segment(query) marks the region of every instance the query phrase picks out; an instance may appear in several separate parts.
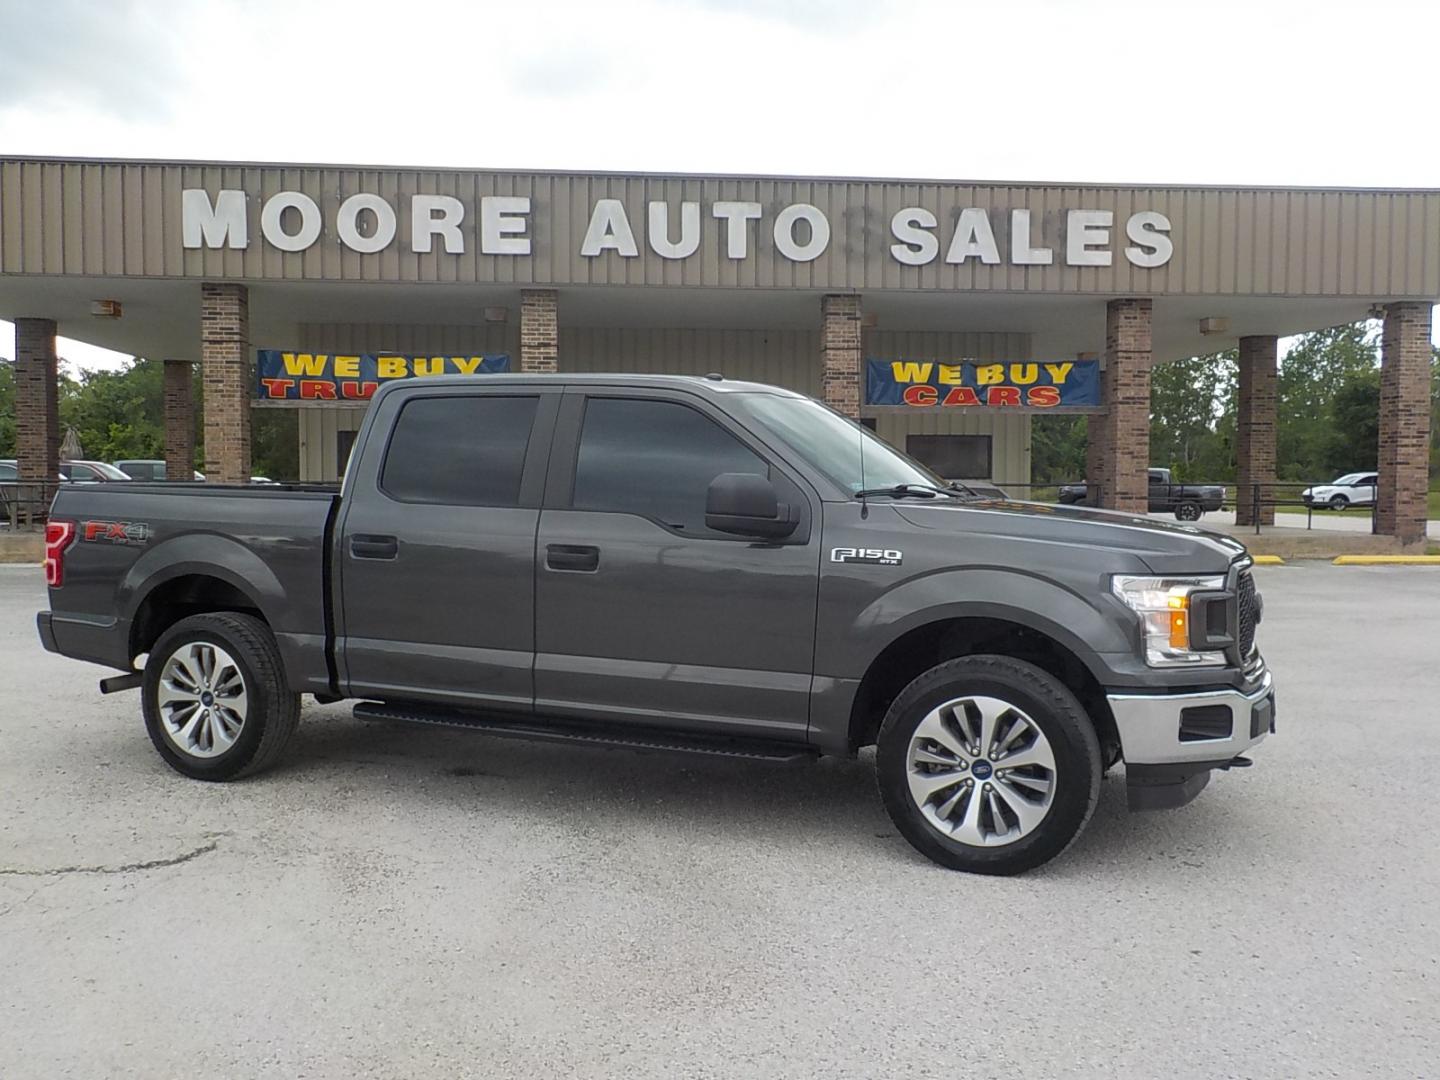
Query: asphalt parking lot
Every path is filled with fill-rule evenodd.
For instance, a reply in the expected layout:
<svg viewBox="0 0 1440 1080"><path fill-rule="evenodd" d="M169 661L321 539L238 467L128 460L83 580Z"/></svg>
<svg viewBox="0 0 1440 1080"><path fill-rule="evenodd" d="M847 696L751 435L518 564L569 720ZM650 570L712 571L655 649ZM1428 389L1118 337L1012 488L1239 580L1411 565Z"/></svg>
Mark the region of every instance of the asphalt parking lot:
<svg viewBox="0 0 1440 1080"><path fill-rule="evenodd" d="M1279 734L1256 752L1256 768L1220 775L1191 807L1162 814L1128 815L1122 780L1109 778L1090 829L1062 860L1018 880L947 873L912 853L882 812L869 758L794 769L506 742L468 734L367 726L344 706L310 706L281 768L246 783L214 786L184 780L167 769L145 739L135 693L99 697L100 669L43 653L32 625L45 596L38 569L0 566L0 1077L478 1077L1431 1076L1440 1064L1440 580L1440 569L1298 565L1256 571L1268 605L1260 639L1278 679Z"/></svg>

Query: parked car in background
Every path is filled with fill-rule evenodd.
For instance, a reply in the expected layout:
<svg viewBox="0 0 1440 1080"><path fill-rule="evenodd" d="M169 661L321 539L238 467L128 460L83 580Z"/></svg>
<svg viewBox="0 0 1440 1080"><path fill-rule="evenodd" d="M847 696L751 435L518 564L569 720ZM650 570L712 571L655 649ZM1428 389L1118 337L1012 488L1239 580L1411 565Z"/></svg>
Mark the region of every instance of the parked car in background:
<svg viewBox="0 0 1440 1080"><path fill-rule="evenodd" d="M114 462L114 466L125 473L130 478L139 481L161 481L166 479L166 462L161 459L128 459ZM201 472L195 471L192 478L198 481L206 479Z"/></svg>
<svg viewBox="0 0 1440 1080"><path fill-rule="evenodd" d="M61 475L65 480L79 483L129 481L134 479L122 470L106 462L86 460L67 460L61 462L59 467Z"/></svg>
<svg viewBox="0 0 1440 1080"><path fill-rule="evenodd" d="M103 461L61 461L55 484L106 484L113 481L129 481L129 477L112 465L108 465ZM10 513L24 513L23 505L16 505L16 486L20 481L20 464L13 458L4 458L0 463L0 520L10 525ZM30 500L29 515L31 521L43 521L49 505L36 505L40 501L49 504L50 492L40 495L31 492L26 498Z"/></svg>
<svg viewBox="0 0 1440 1080"><path fill-rule="evenodd" d="M1356 472L1343 475L1328 485L1321 485L1305 489L1302 493L1302 499L1308 507L1317 508L1328 506L1332 510L1341 511L1350 506L1370 506L1375 502L1378 480L1378 472Z"/></svg>
<svg viewBox="0 0 1440 1080"><path fill-rule="evenodd" d="M1152 513L1172 512L1178 521L1199 521L1205 512L1222 509L1226 489L1219 485L1193 485L1173 483L1171 470L1167 468L1149 468L1148 473L1148 510ZM1059 487L1059 502L1068 505L1094 505L1088 484L1070 484Z"/></svg>

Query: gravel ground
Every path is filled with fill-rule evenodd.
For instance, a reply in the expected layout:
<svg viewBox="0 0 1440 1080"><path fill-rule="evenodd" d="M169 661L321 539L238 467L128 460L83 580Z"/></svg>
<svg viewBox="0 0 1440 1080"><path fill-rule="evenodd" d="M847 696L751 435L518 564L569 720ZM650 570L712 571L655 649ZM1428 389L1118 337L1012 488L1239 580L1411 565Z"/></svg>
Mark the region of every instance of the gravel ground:
<svg viewBox="0 0 1440 1080"><path fill-rule="evenodd" d="M31 616L45 601L37 569L0 567L0 1077L620 1077L1425 1076L1440 1070L1440 817L1433 791L1440 764L1440 570L1299 565L1257 571L1268 602L1260 640L1277 675L1280 734L1258 749L1256 768L1220 775L1191 807L1136 817L1125 812L1123 780L1108 779L1089 831L1060 861L1020 879L987 879L941 871L911 852L881 811L870 757L794 769L507 742L466 734L367 726L341 706L309 707L292 751L277 771L239 785L205 785L171 774L147 743L134 694L97 695L98 669L42 652Z"/></svg>

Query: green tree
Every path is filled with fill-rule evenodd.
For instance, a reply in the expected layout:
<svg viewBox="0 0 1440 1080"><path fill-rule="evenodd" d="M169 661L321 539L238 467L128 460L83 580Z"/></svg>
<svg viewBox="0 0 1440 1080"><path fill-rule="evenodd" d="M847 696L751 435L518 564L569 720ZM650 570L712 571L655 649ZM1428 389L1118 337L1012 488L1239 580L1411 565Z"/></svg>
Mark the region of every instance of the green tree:
<svg viewBox="0 0 1440 1080"><path fill-rule="evenodd" d="M1152 369L1150 463L1172 469L1177 480L1233 480L1236 401L1238 388L1238 354L1235 350L1159 364Z"/></svg>
<svg viewBox="0 0 1440 1080"><path fill-rule="evenodd" d="M1378 463L1380 380L1379 370L1353 372L1338 388L1331 403L1329 413L1331 421L1325 467L1320 475L1376 468Z"/></svg>
<svg viewBox="0 0 1440 1080"><path fill-rule="evenodd" d="M1056 415L1036 414L1032 421L1032 483L1037 484L1051 484L1082 480L1085 473L1087 430L1087 417L1083 415L1064 414Z"/></svg>
<svg viewBox="0 0 1440 1080"><path fill-rule="evenodd" d="M1366 467L1346 460L1344 455L1353 451L1353 444L1337 440L1335 402L1345 386L1373 377L1378 361L1377 339L1371 324L1361 322L1298 336L1281 361L1278 384L1277 427L1278 471L1281 479L1298 480L1328 479L1340 471ZM1355 409L1358 403L1351 397L1346 408ZM1373 449L1366 456L1374 461Z"/></svg>
<svg viewBox="0 0 1440 1080"><path fill-rule="evenodd" d="M14 367L12 362L0 359L0 457L14 457L16 432Z"/></svg>

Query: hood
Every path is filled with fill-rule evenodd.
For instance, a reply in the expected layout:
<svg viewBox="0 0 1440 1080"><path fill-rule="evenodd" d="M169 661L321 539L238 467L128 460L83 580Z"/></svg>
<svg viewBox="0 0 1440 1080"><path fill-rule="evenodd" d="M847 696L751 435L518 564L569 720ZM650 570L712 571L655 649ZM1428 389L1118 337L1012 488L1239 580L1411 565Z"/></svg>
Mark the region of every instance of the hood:
<svg viewBox="0 0 1440 1080"><path fill-rule="evenodd" d="M1229 536L1192 525L1168 522L1122 512L1069 506L1002 500L938 500L923 503L909 500L895 502L894 510L908 523L921 528L1011 538L1016 541L1068 545L1093 549L1107 549L1139 558L1155 573L1221 573L1246 550L1243 544Z"/></svg>

